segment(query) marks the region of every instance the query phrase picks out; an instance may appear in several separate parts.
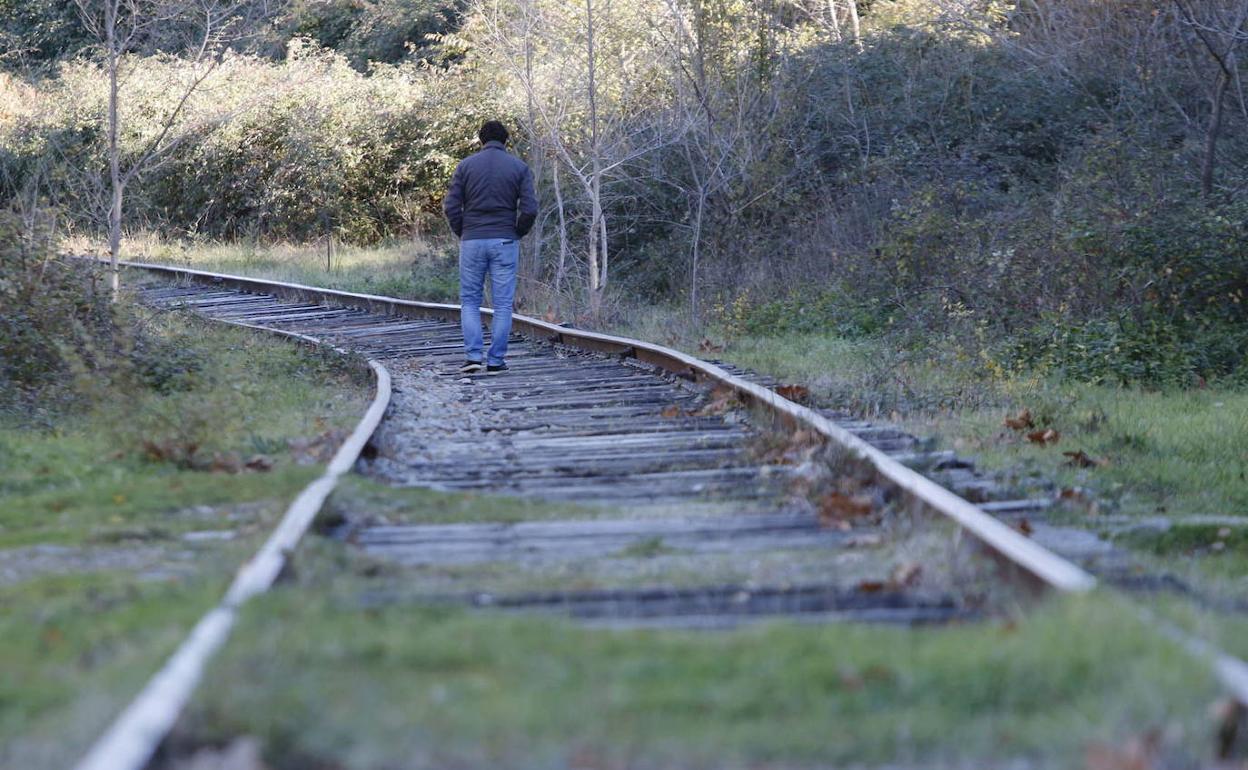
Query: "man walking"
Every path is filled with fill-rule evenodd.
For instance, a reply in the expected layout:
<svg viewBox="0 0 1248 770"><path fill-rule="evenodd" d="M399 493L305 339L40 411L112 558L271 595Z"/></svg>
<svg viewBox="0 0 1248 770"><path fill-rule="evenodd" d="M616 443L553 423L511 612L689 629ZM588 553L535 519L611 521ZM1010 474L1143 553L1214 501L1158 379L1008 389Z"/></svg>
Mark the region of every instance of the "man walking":
<svg viewBox="0 0 1248 770"><path fill-rule="evenodd" d="M458 163L444 201L444 210L452 230L460 239L460 284L461 320L466 356L460 371L466 374L483 371L492 374L508 371L505 360L512 321L513 303L519 256L519 241L532 227L537 217L537 204L531 172L525 163L508 152L505 146L510 134L499 121L486 121L477 134L483 149ZM492 280L493 318L491 325L492 339L486 360L482 362L483 336L480 309L487 272Z"/></svg>

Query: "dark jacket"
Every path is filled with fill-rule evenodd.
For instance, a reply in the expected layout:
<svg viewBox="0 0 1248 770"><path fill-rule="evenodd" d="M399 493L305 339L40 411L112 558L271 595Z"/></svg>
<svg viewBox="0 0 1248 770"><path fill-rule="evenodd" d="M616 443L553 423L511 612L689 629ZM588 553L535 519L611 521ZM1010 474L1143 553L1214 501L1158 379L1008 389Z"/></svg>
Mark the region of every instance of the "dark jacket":
<svg viewBox="0 0 1248 770"><path fill-rule="evenodd" d="M444 201L444 211L454 233L464 240L497 238L514 239L523 237L533 226L538 212L532 173L524 162L508 153L502 142L490 141L478 152L461 161L456 168Z"/></svg>

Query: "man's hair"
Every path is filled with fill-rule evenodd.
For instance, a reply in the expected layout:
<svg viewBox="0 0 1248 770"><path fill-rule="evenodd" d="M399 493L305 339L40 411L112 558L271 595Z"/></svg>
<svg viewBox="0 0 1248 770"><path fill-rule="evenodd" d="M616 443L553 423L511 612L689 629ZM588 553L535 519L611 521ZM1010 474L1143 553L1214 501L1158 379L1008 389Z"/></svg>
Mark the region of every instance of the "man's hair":
<svg viewBox="0 0 1248 770"><path fill-rule="evenodd" d="M509 133L506 128L500 121L495 120L485 121L478 133L478 137L481 143L484 144L490 141L498 141L505 144L509 138Z"/></svg>

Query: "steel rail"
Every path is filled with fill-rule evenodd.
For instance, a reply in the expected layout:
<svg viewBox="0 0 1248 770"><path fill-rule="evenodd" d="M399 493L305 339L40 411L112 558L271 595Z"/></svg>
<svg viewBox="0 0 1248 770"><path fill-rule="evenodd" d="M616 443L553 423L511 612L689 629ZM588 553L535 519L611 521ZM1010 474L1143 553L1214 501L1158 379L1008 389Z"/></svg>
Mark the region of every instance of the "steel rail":
<svg viewBox="0 0 1248 770"><path fill-rule="evenodd" d="M140 770L146 766L173 727L201 679L208 660L224 645L245 602L271 588L290 556L341 477L352 468L383 418L391 397L391 377L386 367L371 358L367 362L375 377L374 397L368 409L328 464L324 473L299 493L257 553L241 566L220 602L201 617L185 640L76 764L74 770ZM326 344L310 336L237 322L219 322L279 335L346 354L346 350Z"/></svg>
<svg viewBox="0 0 1248 770"><path fill-rule="evenodd" d="M789 400L763 386L748 381L710 363L665 346L625 337L565 327L521 314L513 315L513 330L524 335L577 348L635 359L689 380L712 383L731 389L744 406L765 412L785 426L812 430L867 467L880 479L896 488L911 500L952 520L968 535L1040 585L1066 592L1086 592L1095 587L1097 580L1085 570L1040 545L964 499L907 466L813 410ZM124 262L127 267L243 291L401 316L435 318L455 322L459 321L460 305L414 301L164 265ZM483 307L482 314L490 317L493 311Z"/></svg>
<svg viewBox="0 0 1248 770"><path fill-rule="evenodd" d="M565 327L517 314L512 327L521 334L578 348L636 359L684 378L729 387L746 405L767 413L786 427L811 429L865 465L912 500L954 521L966 534L1044 587L1081 594L1097 586L1095 578L1074 564L1034 542L957 495L901 463L826 417L716 366L670 348L638 340ZM323 477L304 491L252 563L245 566L219 606L204 616L178 651L102 738L76 770L141 770L171 728L202 674L204 663L225 640L243 601L270 586L286 557L315 515L315 510L288 523L292 512L308 495L317 509L332 488L332 481L349 469L386 409L381 394L384 385L388 401L389 377L383 366L369 360L378 377L378 395L368 413ZM125 262L125 267L247 292L402 316L458 321L460 308L453 304L420 302L170 266ZM1238 703L1248 705L1248 665L1136 604L1141 619L1193 655L1208 660L1218 681ZM222 321L323 345L319 340L299 334L240 322ZM339 462L355 439L349 460Z"/></svg>

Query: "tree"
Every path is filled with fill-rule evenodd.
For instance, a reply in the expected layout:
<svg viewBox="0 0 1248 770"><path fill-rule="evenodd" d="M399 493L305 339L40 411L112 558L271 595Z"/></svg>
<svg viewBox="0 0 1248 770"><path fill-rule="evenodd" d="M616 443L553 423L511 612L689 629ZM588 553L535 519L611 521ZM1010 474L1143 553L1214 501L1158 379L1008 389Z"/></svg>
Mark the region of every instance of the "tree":
<svg viewBox="0 0 1248 770"><path fill-rule="evenodd" d="M663 6L649 0L615 6L594 0L572 4L550 0L475 0L470 15L474 21L464 33L476 43L475 55L489 63L491 72L503 72L525 101L515 109L533 146L531 154L549 155L566 173L586 213L580 217L584 240L583 260L587 303L591 315L599 315L610 275L609 185L624 173L630 163L672 139L664 123L650 120L653 107L664 102L658 59L645 35L651 15L663 15ZM564 196L561 187L556 197L561 246L566 242L569 212L576 204ZM564 270L556 271L556 284L561 283ZM560 248L561 263L569 254Z"/></svg>
<svg viewBox="0 0 1248 770"><path fill-rule="evenodd" d="M712 0L668 0L670 25L663 35L672 85L669 123L679 127L676 156L682 161L676 174L669 172L663 182L680 190L687 208L683 222L689 234L689 310L695 321L699 311L707 222L713 220L718 229L729 228L743 208L759 198L754 194L740 195L751 179L751 171L770 150L767 139L773 130L779 106L766 70L750 66L751 61L768 61L774 55L768 35L750 34L755 27L769 25L767 18L751 16ZM761 46L750 41L763 40Z"/></svg>
<svg viewBox="0 0 1248 770"><path fill-rule="evenodd" d="M115 298L120 289L120 252L126 188L142 173L160 162L191 133L184 119L192 96L215 70L228 50L241 41L268 10L264 0L75 0L85 27L98 44L108 82L106 151L108 167L109 204L106 211L110 265L110 283ZM155 131L132 158L124 158L120 138L123 129L124 111L123 80L129 56L142 53L182 55L186 63L187 78L168 84L175 95L173 106L157 119Z"/></svg>
<svg viewBox="0 0 1248 770"><path fill-rule="evenodd" d="M1213 79L1200 78L1209 102L1209 115L1206 123L1201 162L1201 193L1206 198L1212 196L1217 158L1217 146L1223 128L1225 104L1230 87L1239 77L1238 50L1243 43L1248 42L1248 0L1219 1L1195 3L1190 0L1174 0L1185 28L1195 39L1213 67Z"/></svg>

